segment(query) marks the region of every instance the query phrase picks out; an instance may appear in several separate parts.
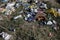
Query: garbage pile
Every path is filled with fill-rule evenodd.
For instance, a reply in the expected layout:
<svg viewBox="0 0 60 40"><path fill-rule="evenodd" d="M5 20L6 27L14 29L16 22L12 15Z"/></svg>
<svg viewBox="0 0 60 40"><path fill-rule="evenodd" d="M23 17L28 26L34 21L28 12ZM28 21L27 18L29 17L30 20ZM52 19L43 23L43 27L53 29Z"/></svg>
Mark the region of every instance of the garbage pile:
<svg viewBox="0 0 60 40"><path fill-rule="evenodd" d="M32 1L33 0L27 1L28 2L16 1L16 2L7 2L8 3L2 6L2 7L0 7L0 9L1 11L0 12L4 13L4 15L8 16L8 15L14 14L13 12L16 12L16 9L18 9L20 7L21 8L22 7L23 9L20 10L19 13L20 15L14 17L14 20L18 19L18 18L24 18L25 21L32 22L32 21L39 21L39 25L40 23L47 24L47 25L50 25L54 23L52 21L53 21L53 19L52 19L52 21L50 20L50 18L53 18L51 17L51 14L52 16L57 17L57 16L60 16L60 10L56 8L53 8L53 7L48 7L47 3L43 1L43 2L37 0L35 1ZM4 0L6 2L7 0L6 1ZM54 21L56 21L54 20ZM18 13L17 13L18 14ZM49 17L48 16L49 16ZM48 18L47 18L48 17ZM47 22L48 21L48 22Z"/></svg>
<svg viewBox="0 0 60 40"><path fill-rule="evenodd" d="M4 18L8 17L6 18L11 18L11 17L13 14L17 14L19 15L14 15L12 18L12 19L16 21L16 20L21 19L22 19L27 22L29 23L32 22L38 22L39 26L42 25L44 25L51 26L55 31L60 28L57 27L57 20L56 22L55 18L60 17L60 9L59 8L51 7L50 4L49 6L47 2L41 1L37 1L39 0L34 1L30 0L26 2L25 0L25 2L17 0L18 1L9 2L9 0L3 0L2 2L7 4L2 5L4 4L1 4L0 9L0 13L4 15L5 15L5 17L1 16L0 15L0 20L4 20ZM14 31L14 27L13 29L12 27L8 30L13 31ZM50 36L53 34L49 33L49 37ZM18 11L18 12L17 13L17 11ZM8 38L8 37L7 36L7 38ZM6 40L6 39L5 38L5 40Z"/></svg>

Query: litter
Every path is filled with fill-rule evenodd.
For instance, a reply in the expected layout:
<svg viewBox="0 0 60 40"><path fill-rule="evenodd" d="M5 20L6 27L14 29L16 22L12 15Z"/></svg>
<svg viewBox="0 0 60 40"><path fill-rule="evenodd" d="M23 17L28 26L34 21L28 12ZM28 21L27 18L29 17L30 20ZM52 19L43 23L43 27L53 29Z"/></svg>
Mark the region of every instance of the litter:
<svg viewBox="0 0 60 40"><path fill-rule="evenodd" d="M13 36L7 33L3 32L1 33L0 32L0 36L1 34L2 36L4 39L5 40L11 40L9 39L13 38Z"/></svg>
<svg viewBox="0 0 60 40"><path fill-rule="evenodd" d="M53 22L54 24L58 24L57 23L54 19Z"/></svg>
<svg viewBox="0 0 60 40"><path fill-rule="evenodd" d="M28 14L27 17L30 17L32 15Z"/></svg>
<svg viewBox="0 0 60 40"><path fill-rule="evenodd" d="M47 25L52 25L53 24L50 20L49 22L48 20Z"/></svg>
<svg viewBox="0 0 60 40"><path fill-rule="evenodd" d="M14 17L14 19L22 18L22 15L17 15L19 16Z"/></svg>

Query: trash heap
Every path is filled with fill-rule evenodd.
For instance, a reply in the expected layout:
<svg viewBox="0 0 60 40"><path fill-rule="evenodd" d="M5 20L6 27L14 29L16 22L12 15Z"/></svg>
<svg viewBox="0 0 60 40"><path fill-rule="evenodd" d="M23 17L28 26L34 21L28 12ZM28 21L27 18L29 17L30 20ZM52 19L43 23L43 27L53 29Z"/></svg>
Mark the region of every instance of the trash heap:
<svg viewBox="0 0 60 40"><path fill-rule="evenodd" d="M60 17L60 9L58 8L52 7L51 5L44 1L37 1L39 0L34 1L30 0L28 1L26 0L25 2L17 0L18 1L9 2L9 0L3 0L3 2L2 0L3 4L1 4L0 9L1 16L0 17L0 21L5 20L5 18L8 18L6 19L10 21L14 20L14 22L18 20L19 19L25 20L24 21L29 23L34 22L32 23L37 22L39 26L43 25L41 26L47 26L45 25L50 26L56 31L56 30L60 28L57 28L57 20L56 22L55 18ZM9 30L14 30L12 31L16 30L14 28L10 28ZM50 36L53 34L49 33L49 37ZM22 21L17 21L20 22ZM27 1L27 2L26 3L26 1ZM4 3L5 3L5 4L4 5ZM2 15L3 15L3 16L2 17Z"/></svg>
<svg viewBox="0 0 60 40"><path fill-rule="evenodd" d="M31 1L24 2L20 1L12 2L8 2L2 6L0 8L1 11L0 12L1 12L5 15L8 16L14 14L14 12L16 12L18 8L20 10L16 13L20 15L15 16L13 19L15 20L19 18L22 18L26 21L31 22L34 21L32 22L36 21L39 21L41 24L41 22L45 24L49 24L50 25L49 23L53 24L52 23L51 21L53 21L52 17L53 15L54 18L60 16L60 12L58 8L51 7L46 4L48 3L43 1L43 2L37 0L35 1L29 0ZM50 21L48 23L45 21ZM4 0L6 3L7 0L6 1ZM50 20L51 18L52 20ZM54 19L54 21L55 21L55 20Z"/></svg>

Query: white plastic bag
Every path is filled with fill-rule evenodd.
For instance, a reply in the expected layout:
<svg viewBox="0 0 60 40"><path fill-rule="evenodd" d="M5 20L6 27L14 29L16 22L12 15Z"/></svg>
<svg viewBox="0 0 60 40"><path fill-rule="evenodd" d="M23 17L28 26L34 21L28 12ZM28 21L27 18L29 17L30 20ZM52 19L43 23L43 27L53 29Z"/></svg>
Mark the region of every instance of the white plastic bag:
<svg viewBox="0 0 60 40"><path fill-rule="evenodd" d="M53 24L50 20L49 22L48 20L47 25L52 25Z"/></svg>

